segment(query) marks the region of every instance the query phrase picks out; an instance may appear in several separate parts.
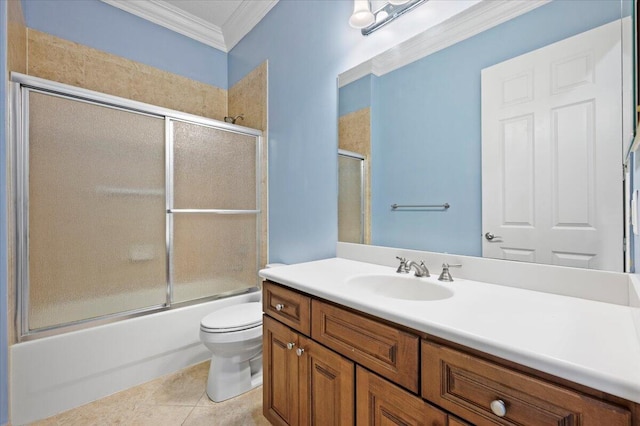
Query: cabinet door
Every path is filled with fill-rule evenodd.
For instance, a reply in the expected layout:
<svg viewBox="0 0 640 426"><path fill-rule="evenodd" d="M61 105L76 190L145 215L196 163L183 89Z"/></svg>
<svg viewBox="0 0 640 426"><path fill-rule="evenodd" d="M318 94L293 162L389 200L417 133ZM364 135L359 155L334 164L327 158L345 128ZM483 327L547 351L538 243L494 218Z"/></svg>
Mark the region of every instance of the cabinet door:
<svg viewBox="0 0 640 426"><path fill-rule="evenodd" d="M263 396L263 414L273 425L298 425L299 408L298 365L298 358L295 350L298 343L298 336L292 330L267 316L263 318L263 367L264 371Z"/></svg>
<svg viewBox="0 0 640 426"><path fill-rule="evenodd" d="M354 386L355 376L354 363L330 350L300 335L299 340L299 347L296 353L299 355L300 401L300 425L354 425Z"/></svg>
<svg viewBox="0 0 640 426"><path fill-rule="evenodd" d="M418 397L366 370L361 367L357 367L357 393L356 397L357 421L358 426L396 425L409 426L442 426L447 425L447 414L427 403Z"/></svg>

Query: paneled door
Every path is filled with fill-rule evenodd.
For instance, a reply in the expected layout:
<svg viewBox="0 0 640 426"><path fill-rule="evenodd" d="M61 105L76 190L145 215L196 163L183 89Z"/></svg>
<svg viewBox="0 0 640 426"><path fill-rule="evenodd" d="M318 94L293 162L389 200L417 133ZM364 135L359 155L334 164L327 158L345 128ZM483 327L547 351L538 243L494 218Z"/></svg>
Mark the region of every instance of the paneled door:
<svg viewBox="0 0 640 426"><path fill-rule="evenodd" d="M616 21L482 70L482 150L483 256L488 257L567 266L618 271L623 270L623 220L621 66L620 21Z"/></svg>

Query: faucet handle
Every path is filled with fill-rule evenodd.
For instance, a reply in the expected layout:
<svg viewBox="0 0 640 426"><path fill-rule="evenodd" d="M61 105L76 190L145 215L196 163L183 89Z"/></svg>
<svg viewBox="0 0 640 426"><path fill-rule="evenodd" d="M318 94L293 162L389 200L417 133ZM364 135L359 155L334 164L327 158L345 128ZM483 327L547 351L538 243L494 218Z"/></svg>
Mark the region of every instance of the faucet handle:
<svg viewBox="0 0 640 426"><path fill-rule="evenodd" d="M397 269L396 273L408 273L409 271L409 269L407 267L407 259L402 257L396 256L396 260L397 258L400 262L400 264Z"/></svg>
<svg viewBox="0 0 640 426"><path fill-rule="evenodd" d="M443 270L438 279L438 280L448 282L452 282L454 281L449 271L449 268L454 267L462 267L462 265L460 264L453 264L443 263L442 266Z"/></svg>

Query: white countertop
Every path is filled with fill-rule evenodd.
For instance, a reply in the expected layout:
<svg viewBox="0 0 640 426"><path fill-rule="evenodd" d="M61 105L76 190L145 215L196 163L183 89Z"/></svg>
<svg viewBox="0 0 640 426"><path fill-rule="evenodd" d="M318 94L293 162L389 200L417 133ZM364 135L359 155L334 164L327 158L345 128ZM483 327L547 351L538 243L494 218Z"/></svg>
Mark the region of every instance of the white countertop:
<svg viewBox="0 0 640 426"><path fill-rule="evenodd" d="M455 278L454 282L444 283L437 280L437 274L428 278L414 278L450 288L454 293L453 297L432 301L410 301L379 296L348 286L347 279L363 274L380 274L397 275L394 268L339 258L331 258L317 261L261 270L260 276L290 287L379 317L460 344L617 396L640 403L640 345L639 334L635 327L634 318L639 308Z"/></svg>

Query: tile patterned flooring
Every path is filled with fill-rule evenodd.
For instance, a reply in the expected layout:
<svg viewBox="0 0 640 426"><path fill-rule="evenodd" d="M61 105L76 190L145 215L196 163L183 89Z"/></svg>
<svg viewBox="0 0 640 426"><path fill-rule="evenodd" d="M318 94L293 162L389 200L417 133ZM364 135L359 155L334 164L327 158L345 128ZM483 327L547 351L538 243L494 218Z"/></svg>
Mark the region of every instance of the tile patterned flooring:
<svg viewBox="0 0 640 426"><path fill-rule="evenodd" d="M201 425L216 426L261 426L270 424L262 415L262 386L247 393L220 403L215 403L209 400L205 391L209 365L207 361L166 376L43 420L30 424L38 426L64 425L69 426L118 425L147 426L197 426Z"/></svg>

